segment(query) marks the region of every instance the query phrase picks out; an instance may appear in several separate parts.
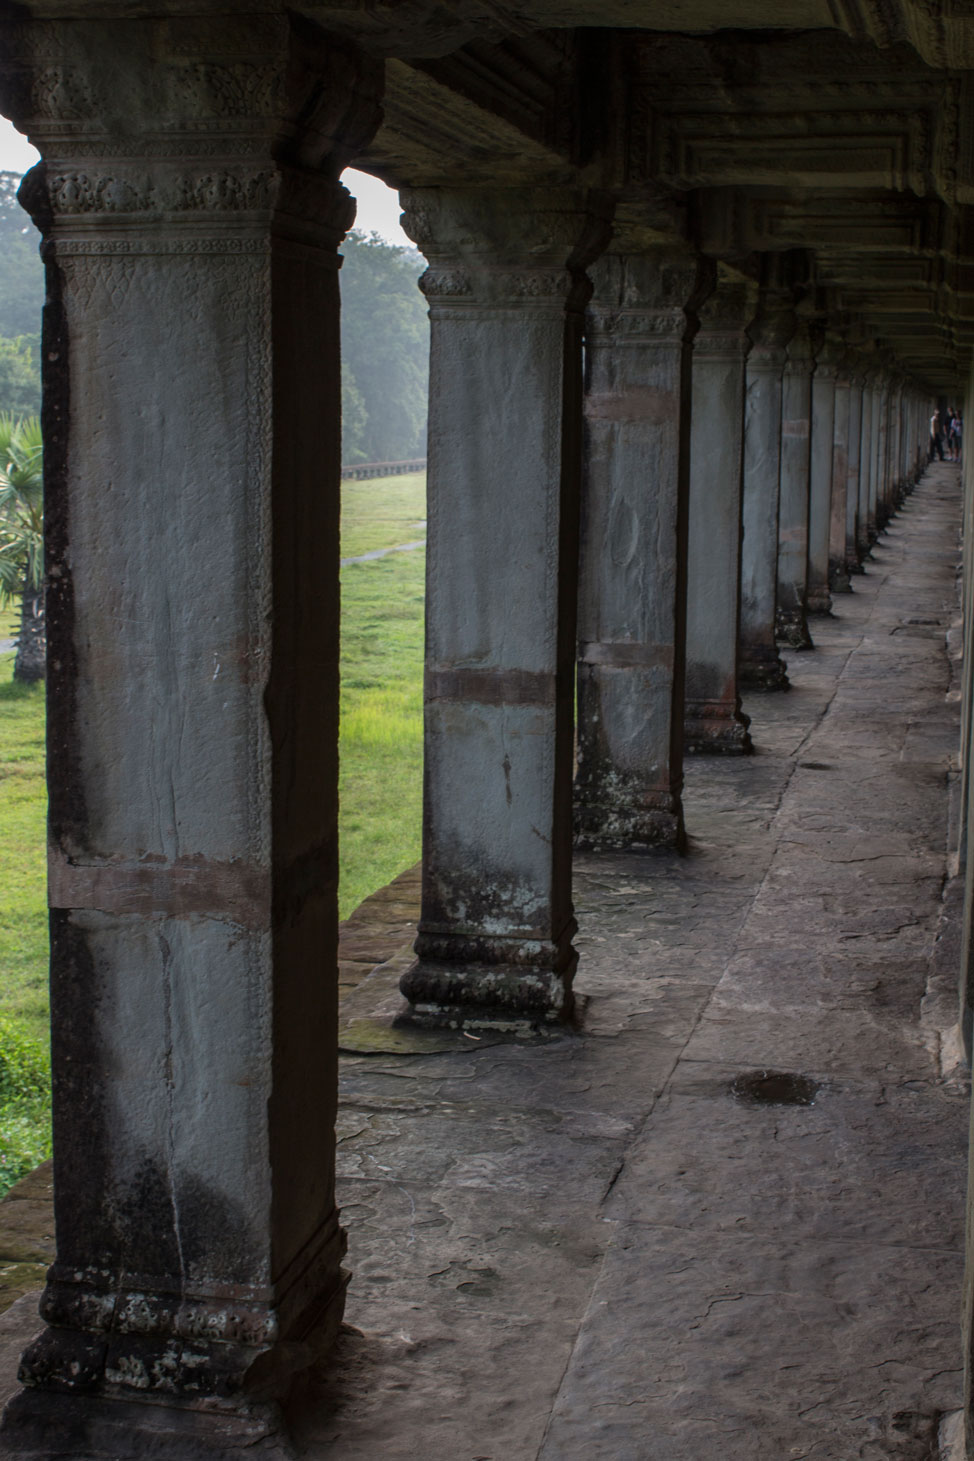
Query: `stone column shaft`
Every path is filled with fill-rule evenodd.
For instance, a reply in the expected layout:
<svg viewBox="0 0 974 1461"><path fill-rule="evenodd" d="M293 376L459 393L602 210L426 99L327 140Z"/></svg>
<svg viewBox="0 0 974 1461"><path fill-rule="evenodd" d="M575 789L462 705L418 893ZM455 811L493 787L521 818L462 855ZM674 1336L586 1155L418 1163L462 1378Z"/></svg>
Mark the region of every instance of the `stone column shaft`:
<svg viewBox="0 0 974 1461"><path fill-rule="evenodd" d="M609 239L603 203L565 190L450 190L404 192L406 226L430 261L422 285L430 303L431 361L429 432L423 892L416 963L401 985L418 1019L452 1023L515 1016L544 1021L570 1013L575 929L571 897L572 793L581 430L582 314L591 289L583 271Z"/></svg>
<svg viewBox="0 0 974 1461"><path fill-rule="evenodd" d="M764 689L787 689L787 675L775 643L782 403L782 382L787 345L796 327L791 293L782 289L763 288L757 316L749 331L753 344L747 361L746 380L743 489L743 529L739 676L742 684Z"/></svg>
<svg viewBox="0 0 974 1461"><path fill-rule="evenodd" d="M802 324L790 343L782 384L782 423L779 510L777 606L776 634L779 642L795 649L813 648L807 622L808 551L811 393L815 346L808 324Z"/></svg>
<svg viewBox="0 0 974 1461"><path fill-rule="evenodd" d="M577 769L575 787L576 841L582 847L610 850L683 845L682 778L690 412L690 341L696 326L694 310L712 286L713 267L684 250L662 249L638 256L607 255L593 268L594 295L587 314L585 423L579 620Z"/></svg>
<svg viewBox="0 0 974 1461"><path fill-rule="evenodd" d="M285 16L12 24L3 36L10 104L44 156L21 190L45 236L44 407L49 637L49 853L56 1255L40 1307L48 1327L23 1357L23 1390L5 1412L5 1448L42 1454L135 1454L196 1455L196 1444L249 1445L278 1428L277 1399L342 1318L344 1240L333 1195L337 1072L337 779L340 420L338 245L355 212L338 173L378 126L378 72Z"/></svg>
<svg viewBox="0 0 974 1461"><path fill-rule="evenodd" d="M846 573L850 575L861 571L857 545L860 480L860 464L862 429L862 406L863 394L861 378L853 376L850 383L849 400L848 446L845 539L845 557Z"/></svg>
<svg viewBox="0 0 974 1461"><path fill-rule="evenodd" d="M871 389L872 402L869 494L866 527L870 551L878 535L878 523L877 512L881 485L883 426L883 392L881 384L875 380Z"/></svg>
<svg viewBox="0 0 974 1461"><path fill-rule="evenodd" d="M833 463L836 374L839 356L838 342L828 340L817 361L812 386L811 462L810 483L808 605L809 612L827 614L832 609L828 581Z"/></svg>
<svg viewBox="0 0 974 1461"><path fill-rule="evenodd" d="M745 330L755 311L756 287L728 277L700 309L700 326L693 349L687 616L686 747L691 751L736 754L749 753L748 720L741 709L737 672L741 560L745 365L751 342Z"/></svg>
<svg viewBox="0 0 974 1461"><path fill-rule="evenodd" d="M847 500L849 472L851 406L851 382L848 368L840 367L835 383L830 527L829 536L829 585L833 593L852 591L846 562Z"/></svg>
<svg viewBox="0 0 974 1461"><path fill-rule="evenodd" d="M861 423L860 475L857 532L857 547L860 564L867 557L871 547L871 540L869 536L869 506L872 490L872 481L874 466L873 439L874 409L875 401L871 378L867 378L864 384L862 396Z"/></svg>
<svg viewBox="0 0 974 1461"><path fill-rule="evenodd" d="M881 389L880 402L880 427L878 445L878 464L875 513L877 535L885 526L890 514L890 471L892 424L892 388L888 378L884 378Z"/></svg>

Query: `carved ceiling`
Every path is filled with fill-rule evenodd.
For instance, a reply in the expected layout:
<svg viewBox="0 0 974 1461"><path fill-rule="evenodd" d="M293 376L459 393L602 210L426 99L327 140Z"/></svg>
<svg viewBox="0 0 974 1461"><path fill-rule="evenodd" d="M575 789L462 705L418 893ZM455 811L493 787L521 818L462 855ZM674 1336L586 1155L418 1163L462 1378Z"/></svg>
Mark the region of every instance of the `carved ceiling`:
<svg viewBox="0 0 974 1461"><path fill-rule="evenodd" d="M291 0L290 6L385 63L384 123L357 163L398 187L590 185L614 195L618 252L661 242L687 242L753 278L759 255L806 250L816 291L851 329L893 351L925 382L951 392L968 370L974 338L974 33L974 0L775 0L772 31L767 0ZM204 16L225 34L227 0L20 0L17 13L51 17L78 16ZM285 0L242 0L234 14L266 19L285 9Z"/></svg>
<svg viewBox="0 0 974 1461"><path fill-rule="evenodd" d="M755 254L805 248L814 256L814 277L833 308L900 356L906 367L939 389L954 390L969 367L974 303L969 281L974 263L974 230L966 223L974 201L974 74L942 70L921 60L904 10L882 30L888 45L863 37L878 30L873 13L845 5L833 29L809 33L724 31L710 36L620 31L543 31L469 43L449 55L387 62L385 122L361 164L395 184L419 187L552 185L582 178L616 195L619 250L681 238L746 271Z"/></svg>

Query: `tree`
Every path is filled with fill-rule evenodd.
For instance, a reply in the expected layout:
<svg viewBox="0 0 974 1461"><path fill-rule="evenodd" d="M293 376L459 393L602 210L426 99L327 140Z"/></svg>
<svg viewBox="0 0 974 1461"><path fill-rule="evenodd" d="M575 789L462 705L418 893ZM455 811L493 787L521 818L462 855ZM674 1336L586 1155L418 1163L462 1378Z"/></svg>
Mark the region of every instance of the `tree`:
<svg viewBox="0 0 974 1461"><path fill-rule="evenodd" d="M38 415L40 411L41 389L39 355L39 335L21 336L11 339L0 336L0 414L8 414L14 417L26 417Z"/></svg>
<svg viewBox="0 0 974 1461"><path fill-rule="evenodd" d="M341 271L343 368L354 386L352 414L345 437L344 460L397 460L425 454L429 341L425 302L416 283L425 266L417 251L385 242L375 234L367 235L353 229L343 244L344 263ZM363 423L355 396L361 403L365 418Z"/></svg>
<svg viewBox="0 0 974 1461"><path fill-rule="evenodd" d="M3 170L0 174L0 335L8 339L35 335L39 332L44 295L44 269L38 254L39 234L28 215L15 198L21 175Z"/></svg>
<svg viewBox="0 0 974 1461"><path fill-rule="evenodd" d="M24 683L44 679L46 666L46 640L44 606L43 509L42 439L39 419L35 416L23 420L4 414L0 419L0 602L9 603L19 597L22 609L13 678Z"/></svg>

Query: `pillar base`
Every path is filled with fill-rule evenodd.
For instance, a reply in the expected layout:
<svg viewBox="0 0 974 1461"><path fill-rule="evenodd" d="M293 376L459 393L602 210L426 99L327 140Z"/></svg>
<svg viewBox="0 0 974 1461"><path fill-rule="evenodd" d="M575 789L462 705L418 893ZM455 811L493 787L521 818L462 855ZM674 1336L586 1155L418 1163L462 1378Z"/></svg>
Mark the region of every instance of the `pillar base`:
<svg viewBox="0 0 974 1461"><path fill-rule="evenodd" d="M574 814L575 846L578 850L600 852L640 852L664 849L683 851L685 847L685 832L680 798L671 794L657 793L649 805L644 793L643 804L636 806L631 802L622 807L603 803L588 803L576 798Z"/></svg>
<svg viewBox="0 0 974 1461"><path fill-rule="evenodd" d="M822 591L809 592L807 608L809 614L827 615L831 614L832 606L831 596L828 590Z"/></svg>
<svg viewBox="0 0 974 1461"><path fill-rule="evenodd" d="M494 937L420 929L415 946L418 958L400 977L399 989L412 1007L410 1019L417 1023L438 1027L521 1024L544 1025L570 1020L573 1010L572 982L579 957L571 942L578 926L572 917L556 940L531 939L516 935Z"/></svg>
<svg viewBox="0 0 974 1461"><path fill-rule="evenodd" d="M775 633L777 642L797 651L815 648L808 628L805 613L802 607L788 610L778 610L776 617Z"/></svg>
<svg viewBox="0 0 974 1461"><path fill-rule="evenodd" d="M834 564L830 572L830 593L849 593L853 592L849 571L846 565L845 562Z"/></svg>
<svg viewBox="0 0 974 1461"><path fill-rule="evenodd" d="M731 702L687 701L684 728L684 752L696 754L747 755L753 753L753 745L748 730L750 719Z"/></svg>
<svg viewBox="0 0 974 1461"><path fill-rule="evenodd" d="M18 1374L25 1388L8 1403L0 1427L0 1452L17 1456L141 1458L148 1455L180 1461L228 1456L285 1457L280 1408L296 1375L319 1361L330 1349L341 1325L349 1276L340 1266L346 1240L335 1211L306 1249L296 1255L277 1292L267 1296L251 1286L224 1285L216 1292L203 1291L176 1276L170 1281L130 1273L122 1285L110 1271L51 1268L39 1310L48 1325L25 1350Z"/></svg>
<svg viewBox="0 0 974 1461"><path fill-rule="evenodd" d="M753 689L768 691L786 690L790 688L785 663L774 650L763 648L747 648L742 651L738 672L739 685Z"/></svg>
<svg viewBox="0 0 974 1461"><path fill-rule="evenodd" d="M280 1406L270 1403L227 1412L155 1400L137 1401L23 1389L9 1401L4 1413L0 1437L3 1455L30 1461L54 1461L54 1457L74 1461L143 1461L148 1455L161 1461L261 1461L294 1461Z"/></svg>
<svg viewBox="0 0 974 1461"><path fill-rule="evenodd" d="M419 958L401 976L399 989L411 1006L409 1021L428 1028L455 1028L549 1026L570 1021L575 1006L571 986L577 964L577 955L572 948L570 962L561 970L528 967L515 964L465 964Z"/></svg>

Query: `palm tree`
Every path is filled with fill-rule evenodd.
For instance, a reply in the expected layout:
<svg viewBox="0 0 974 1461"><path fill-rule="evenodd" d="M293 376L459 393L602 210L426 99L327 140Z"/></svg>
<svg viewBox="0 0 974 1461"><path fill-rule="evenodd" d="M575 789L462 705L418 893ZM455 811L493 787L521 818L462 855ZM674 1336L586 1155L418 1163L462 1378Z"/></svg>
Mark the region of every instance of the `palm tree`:
<svg viewBox="0 0 974 1461"><path fill-rule="evenodd" d="M44 598L42 439L39 418L33 417L20 419L0 413L0 603L8 603L20 597L21 619L13 678L22 682L34 682L45 678L46 656Z"/></svg>

